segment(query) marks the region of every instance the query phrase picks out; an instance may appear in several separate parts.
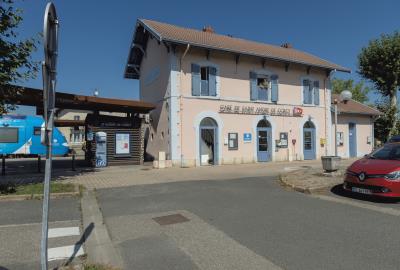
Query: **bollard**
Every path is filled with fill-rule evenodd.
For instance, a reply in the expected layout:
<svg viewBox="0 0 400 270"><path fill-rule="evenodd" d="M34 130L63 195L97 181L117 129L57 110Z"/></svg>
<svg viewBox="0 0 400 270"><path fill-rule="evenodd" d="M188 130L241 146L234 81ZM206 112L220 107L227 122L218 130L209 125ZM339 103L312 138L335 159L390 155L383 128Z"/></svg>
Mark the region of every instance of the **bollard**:
<svg viewBox="0 0 400 270"><path fill-rule="evenodd" d="M5 155L2 155L2 174L4 177L5 173Z"/></svg>
<svg viewBox="0 0 400 270"><path fill-rule="evenodd" d="M73 171L77 170L75 168L75 151L72 155L72 171Z"/></svg>
<svg viewBox="0 0 400 270"><path fill-rule="evenodd" d="M38 155L38 160L37 164L38 168L38 173L41 173L41 157L42 156Z"/></svg>

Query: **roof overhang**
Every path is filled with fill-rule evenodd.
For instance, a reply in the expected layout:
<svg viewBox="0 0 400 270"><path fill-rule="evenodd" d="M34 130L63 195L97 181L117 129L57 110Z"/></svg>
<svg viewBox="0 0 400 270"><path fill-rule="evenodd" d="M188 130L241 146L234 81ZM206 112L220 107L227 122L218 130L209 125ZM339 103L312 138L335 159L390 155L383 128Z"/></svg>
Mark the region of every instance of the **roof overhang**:
<svg viewBox="0 0 400 270"><path fill-rule="evenodd" d="M149 103L136 100L131 100L107 98L79 95L67 93L56 92L55 99L55 107L58 109L66 109L96 111L132 113L147 113L155 108L154 104ZM0 98L3 98L18 105L34 106L38 109L43 108L43 91L39 89L10 85L7 87L15 88L16 95L9 97L4 96L0 90Z"/></svg>
<svg viewBox="0 0 400 270"><path fill-rule="evenodd" d="M141 19L138 19L136 24L134 33L130 47L128 59L125 69L124 77L132 79L140 79L140 65L146 50L148 39L150 35L155 38L159 42L165 42L167 43L186 46L189 45L193 47L202 48L209 50L213 50L217 51L256 57L264 59L287 63L293 63L321 69L325 69L328 73L332 71L337 71L351 73L351 70L347 68L339 66L331 67L333 66L318 65L296 60L272 56L272 55L267 56L265 55L257 54L246 51L231 50L224 48L212 46L176 39L171 39L164 37Z"/></svg>

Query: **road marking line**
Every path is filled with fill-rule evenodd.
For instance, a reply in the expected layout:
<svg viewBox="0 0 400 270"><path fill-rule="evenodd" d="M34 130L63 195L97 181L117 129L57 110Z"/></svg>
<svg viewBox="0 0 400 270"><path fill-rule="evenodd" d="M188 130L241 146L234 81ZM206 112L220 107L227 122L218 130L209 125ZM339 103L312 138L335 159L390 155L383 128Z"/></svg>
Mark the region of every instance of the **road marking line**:
<svg viewBox="0 0 400 270"><path fill-rule="evenodd" d="M43 224L41 222L39 223L33 222L35 223L26 223L16 224L12 224L0 225L0 228L14 227L25 226L30 226L39 225ZM80 222L80 220L65 220L63 221L53 221L49 222L49 225L53 225L57 223L74 222Z"/></svg>
<svg viewBox="0 0 400 270"><path fill-rule="evenodd" d="M77 251L74 250L79 247L72 245L70 246L65 246L53 248L49 248L48 251L48 261L59 260L71 258L72 256L77 257L85 254L82 246L81 245ZM76 251L76 255L75 253Z"/></svg>
<svg viewBox="0 0 400 270"><path fill-rule="evenodd" d="M351 201L347 199L336 198L331 196L321 195L310 195L313 197L328 201L344 204L350 205L352 206L361 208L378 212L394 216L400 216L400 210L394 209L395 208L383 207L377 206L359 202Z"/></svg>
<svg viewBox="0 0 400 270"><path fill-rule="evenodd" d="M80 235L80 232L79 227L66 227L62 228L52 228L48 230L48 238L52 238L61 237L71 236Z"/></svg>

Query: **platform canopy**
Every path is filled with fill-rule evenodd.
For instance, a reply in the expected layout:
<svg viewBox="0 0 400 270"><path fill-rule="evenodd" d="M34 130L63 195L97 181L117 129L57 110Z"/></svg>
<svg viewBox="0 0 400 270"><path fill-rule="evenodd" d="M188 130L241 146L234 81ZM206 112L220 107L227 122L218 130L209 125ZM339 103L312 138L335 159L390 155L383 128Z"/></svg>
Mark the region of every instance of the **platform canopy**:
<svg viewBox="0 0 400 270"><path fill-rule="evenodd" d="M56 92L55 103L56 108L61 110L66 109L79 110L112 112L129 113L147 113L155 108L155 105L150 103L136 100L117 99L92 96L87 96L60 92ZM16 95L12 97L5 96L5 91L0 91L0 98L2 98L17 105L35 106L38 112L43 111L43 93L42 89L37 89L25 87L11 85L7 87L15 88Z"/></svg>

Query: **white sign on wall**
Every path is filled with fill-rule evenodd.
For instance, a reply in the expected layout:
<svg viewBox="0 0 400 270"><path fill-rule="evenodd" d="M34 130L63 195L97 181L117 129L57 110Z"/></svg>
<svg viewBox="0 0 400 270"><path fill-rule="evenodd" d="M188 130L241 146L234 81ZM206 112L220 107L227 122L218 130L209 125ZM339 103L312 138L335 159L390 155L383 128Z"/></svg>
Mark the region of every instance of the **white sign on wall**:
<svg viewBox="0 0 400 270"><path fill-rule="evenodd" d="M116 133L116 143L115 150L116 154L128 154L130 153L130 149L129 134L127 133Z"/></svg>

